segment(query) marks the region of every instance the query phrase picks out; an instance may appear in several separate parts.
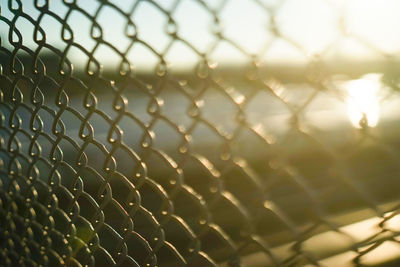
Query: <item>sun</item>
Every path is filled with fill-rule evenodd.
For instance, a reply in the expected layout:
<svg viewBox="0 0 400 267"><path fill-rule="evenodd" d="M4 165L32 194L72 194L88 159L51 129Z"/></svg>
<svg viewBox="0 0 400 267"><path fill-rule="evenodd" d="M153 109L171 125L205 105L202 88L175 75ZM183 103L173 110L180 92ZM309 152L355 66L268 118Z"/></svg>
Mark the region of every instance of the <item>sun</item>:
<svg viewBox="0 0 400 267"><path fill-rule="evenodd" d="M347 93L346 99L347 109L347 113L350 120L354 127L359 128L370 127L374 127L378 124L380 111L379 100L378 94L381 86L380 82L381 74L369 74L365 75L360 79L350 81L345 84L346 93Z"/></svg>

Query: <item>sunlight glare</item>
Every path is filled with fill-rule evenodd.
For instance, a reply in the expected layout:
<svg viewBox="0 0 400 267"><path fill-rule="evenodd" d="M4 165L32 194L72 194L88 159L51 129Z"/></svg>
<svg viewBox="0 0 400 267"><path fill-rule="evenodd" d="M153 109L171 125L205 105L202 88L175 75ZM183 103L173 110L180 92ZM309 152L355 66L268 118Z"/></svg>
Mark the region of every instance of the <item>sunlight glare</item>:
<svg viewBox="0 0 400 267"><path fill-rule="evenodd" d="M379 103L378 94L380 87L380 79L381 75L377 74L368 74L359 79L348 82L346 85L347 98L346 99L348 116L352 124L357 128L363 128L363 126L374 127L377 125L379 118L379 114L380 110Z"/></svg>

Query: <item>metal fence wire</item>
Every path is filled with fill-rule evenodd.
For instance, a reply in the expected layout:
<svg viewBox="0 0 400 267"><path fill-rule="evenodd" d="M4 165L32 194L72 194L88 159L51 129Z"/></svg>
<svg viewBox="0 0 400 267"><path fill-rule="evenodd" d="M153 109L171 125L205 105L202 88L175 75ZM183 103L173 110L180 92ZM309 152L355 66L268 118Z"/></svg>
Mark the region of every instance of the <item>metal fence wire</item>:
<svg viewBox="0 0 400 267"><path fill-rule="evenodd" d="M352 266L399 265L400 197L400 129L398 81L400 46L395 46L398 34L398 16L383 25L391 11L396 12L396 2L307 0L303 1L226 0L218 1L195 0L147 1L77 0L0 0L0 266ZM380 20L356 18L356 24L365 24L367 34L355 33L345 5L358 4L371 10L355 10L360 14L386 14ZM338 57L340 50L351 55Z"/></svg>

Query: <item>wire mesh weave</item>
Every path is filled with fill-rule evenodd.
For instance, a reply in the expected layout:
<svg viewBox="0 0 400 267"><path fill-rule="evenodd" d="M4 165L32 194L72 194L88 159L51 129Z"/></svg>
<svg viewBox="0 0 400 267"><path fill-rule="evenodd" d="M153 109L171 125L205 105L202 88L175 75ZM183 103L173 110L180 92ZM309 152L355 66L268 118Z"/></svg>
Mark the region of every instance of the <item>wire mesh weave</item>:
<svg viewBox="0 0 400 267"><path fill-rule="evenodd" d="M156 266L267 266L330 265L333 256L340 255L354 265L367 264L366 258L390 244L398 244L398 229L392 225L399 211L399 156L394 123L387 126L392 130L376 132L369 128L365 116L359 123L360 129L332 131L310 126L307 120L307 110L323 94L342 104L344 97L332 82L333 70L321 59L335 46L333 41L317 55L309 55L303 46L283 33L274 18L286 1L248 1L269 20L268 34L293 46L308 61L294 79L305 89L299 95L285 80L290 70L265 67L262 57L272 48L272 42L268 41L255 53L248 52L241 43L226 36L220 21L221 14L232 1L191 1L213 21L209 46L203 50L180 34L180 26L175 17L184 0L171 1L168 5L160 1L99 1L91 11L86 1L65 0L61 2L8 0L0 3L1 44L0 49L0 265L5 266ZM141 28L137 26L136 16L143 5L159 13L166 20L163 31L169 38L162 50L141 37ZM396 63L394 57L364 40L353 37L385 58L384 68L373 70L383 74L383 81L390 88L388 98L397 94ZM167 55L177 43L195 55L195 64L175 72ZM216 63L211 57L221 43L236 50L245 60L243 65ZM129 55L138 44L157 60L151 71L142 71ZM115 15L107 20L116 30L124 33L124 40L109 40L98 18L105 9L111 9ZM88 41L81 41L70 25L73 14L85 17L91 24ZM113 52L117 67L107 68L98 52L103 47ZM346 225L372 217L371 229L361 234ZM284 108L286 114L276 119L284 129L278 131L273 122L265 120L278 106ZM24 20L32 29L32 35L22 35L18 22ZM349 36L339 15L338 28L343 36ZM44 20L49 19L59 27L56 33ZM72 50L80 51L80 58L69 58ZM362 215L344 216L351 211L364 211ZM112 23L122 17L124 24ZM341 245L328 245L338 239Z"/></svg>

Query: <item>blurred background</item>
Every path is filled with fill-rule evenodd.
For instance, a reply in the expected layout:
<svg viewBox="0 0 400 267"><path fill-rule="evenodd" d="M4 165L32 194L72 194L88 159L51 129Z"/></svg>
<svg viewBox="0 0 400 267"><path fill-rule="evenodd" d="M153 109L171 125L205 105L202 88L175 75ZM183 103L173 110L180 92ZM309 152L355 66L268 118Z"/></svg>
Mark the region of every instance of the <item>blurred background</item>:
<svg viewBox="0 0 400 267"><path fill-rule="evenodd" d="M400 49L400 2L395 0L212 0L149 0L113 1L77 0L29 1L10 0L0 3L0 216L5 219L0 224L1 264L12 266L21 259L26 263L107 266L115 264L130 266L306 266L398 266L400 258L399 230L400 148L400 99L399 95Z"/></svg>

